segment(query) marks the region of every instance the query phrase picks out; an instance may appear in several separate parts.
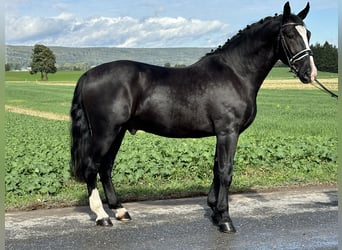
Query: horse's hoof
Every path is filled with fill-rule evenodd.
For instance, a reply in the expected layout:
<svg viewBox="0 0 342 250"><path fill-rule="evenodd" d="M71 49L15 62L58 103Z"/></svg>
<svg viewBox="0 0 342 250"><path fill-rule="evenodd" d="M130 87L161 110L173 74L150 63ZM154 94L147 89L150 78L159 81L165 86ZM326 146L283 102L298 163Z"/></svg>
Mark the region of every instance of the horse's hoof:
<svg viewBox="0 0 342 250"><path fill-rule="evenodd" d="M127 211L124 215L116 219L121 221L124 222L131 221L132 219L128 212Z"/></svg>
<svg viewBox="0 0 342 250"><path fill-rule="evenodd" d="M109 219L111 218L101 218L103 219L96 220L96 225L99 226L103 226L108 227L113 226L113 224L111 220Z"/></svg>
<svg viewBox="0 0 342 250"><path fill-rule="evenodd" d="M236 230L232 223L230 222L225 222L220 224L219 225L219 230L224 233L235 233L236 231Z"/></svg>
<svg viewBox="0 0 342 250"><path fill-rule="evenodd" d="M122 209L118 209L116 215L115 214L116 219L120 221L125 222L132 220L131 216L129 214L125 208L120 208Z"/></svg>

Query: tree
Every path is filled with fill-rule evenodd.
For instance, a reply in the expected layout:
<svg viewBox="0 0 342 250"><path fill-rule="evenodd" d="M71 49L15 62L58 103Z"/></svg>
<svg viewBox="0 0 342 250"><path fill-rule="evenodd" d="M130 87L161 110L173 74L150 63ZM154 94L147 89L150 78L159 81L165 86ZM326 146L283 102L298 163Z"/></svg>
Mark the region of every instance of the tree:
<svg viewBox="0 0 342 250"><path fill-rule="evenodd" d="M36 44L33 49L33 53L31 57L32 60L31 65L31 69L30 74L35 74L39 72L41 73L41 80L48 80L48 78L47 74L50 73L55 73L57 70L55 63L56 65L56 58L53 52L47 47L43 45L37 44Z"/></svg>
<svg viewBox="0 0 342 250"><path fill-rule="evenodd" d="M6 63L5 66L5 71L10 71L11 69L11 65L8 63Z"/></svg>

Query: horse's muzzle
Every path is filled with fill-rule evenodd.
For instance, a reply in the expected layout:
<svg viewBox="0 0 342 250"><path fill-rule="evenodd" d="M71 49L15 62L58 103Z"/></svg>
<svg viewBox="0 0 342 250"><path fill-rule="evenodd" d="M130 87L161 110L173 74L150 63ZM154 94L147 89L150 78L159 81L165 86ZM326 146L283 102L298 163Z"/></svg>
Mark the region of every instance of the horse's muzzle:
<svg viewBox="0 0 342 250"><path fill-rule="evenodd" d="M308 71L307 71L302 74L298 74L298 76L301 82L305 84L310 83L313 81L311 77L311 70L310 70Z"/></svg>
<svg viewBox="0 0 342 250"><path fill-rule="evenodd" d="M312 56L310 56L309 61L309 67L307 67L307 69L302 71L302 70L299 71L297 75L303 84L304 83L309 83L314 82L315 78L316 80L317 73L317 69L316 67Z"/></svg>

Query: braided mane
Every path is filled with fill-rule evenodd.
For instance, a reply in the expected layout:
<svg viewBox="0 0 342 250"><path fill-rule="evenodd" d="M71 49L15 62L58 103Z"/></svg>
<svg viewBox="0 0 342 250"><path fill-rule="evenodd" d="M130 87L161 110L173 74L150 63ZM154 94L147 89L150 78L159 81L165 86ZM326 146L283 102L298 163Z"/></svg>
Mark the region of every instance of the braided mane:
<svg viewBox="0 0 342 250"><path fill-rule="evenodd" d="M271 21L277 18L279 18L279 16L277 13L273 16L270 16L263 18L257 22L254 23L250 25L247 25L243 30L239 30L239 32L231 38L230 38L221 46L220 44L216 49L212 49L211 52L207 53L206 56L208 55L212 55L223 51L224 49L228 47L236 40L241 37L241 35L245 33L253 30L259 27L263 24L269 21Z"/></svg>

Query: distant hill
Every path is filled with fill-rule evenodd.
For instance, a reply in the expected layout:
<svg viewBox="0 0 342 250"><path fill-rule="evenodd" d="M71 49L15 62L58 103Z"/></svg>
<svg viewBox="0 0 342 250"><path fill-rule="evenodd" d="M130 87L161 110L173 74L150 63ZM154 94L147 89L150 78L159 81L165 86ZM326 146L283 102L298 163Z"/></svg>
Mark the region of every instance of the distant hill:
<svg viewBox="0 0 342 250"><path fill-rule="evenodd" d="M89 67L112 61L124 59L130 60L134 60L157 65L163 66L168 63L172 66L179 65L189 65L195 62L212 49L210 48L119 48L97 47L80 48L62 47L55 47L51 46L50 48L54 53L56 57L56 62L59 67L69 64L87 64ZM6 62L17 68L24 68L29 67L32 53L32 46L18 46L6 45Z"/></svg>

